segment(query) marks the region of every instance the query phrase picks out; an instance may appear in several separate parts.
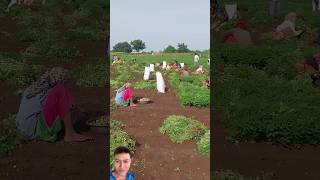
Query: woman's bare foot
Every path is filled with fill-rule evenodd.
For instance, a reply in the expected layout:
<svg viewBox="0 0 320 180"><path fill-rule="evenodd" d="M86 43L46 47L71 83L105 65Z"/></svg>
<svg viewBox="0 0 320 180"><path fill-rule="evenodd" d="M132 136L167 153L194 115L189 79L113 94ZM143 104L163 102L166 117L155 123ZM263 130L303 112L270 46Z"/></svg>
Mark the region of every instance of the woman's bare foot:
<svg viewBox="0 0 320 180"><path fill-rule="evenodd" d="M136 104L130 104L130 107L136 107L138 105Z"/></svg>
<svg viewBox="0 0 320 180"><path fill-rule="evenodd" d="M64 137L64 141L67 142L81 142L91 140L93 140L93 138L85 136L80 134L74 133L74 134L67 136Z"/></svg>

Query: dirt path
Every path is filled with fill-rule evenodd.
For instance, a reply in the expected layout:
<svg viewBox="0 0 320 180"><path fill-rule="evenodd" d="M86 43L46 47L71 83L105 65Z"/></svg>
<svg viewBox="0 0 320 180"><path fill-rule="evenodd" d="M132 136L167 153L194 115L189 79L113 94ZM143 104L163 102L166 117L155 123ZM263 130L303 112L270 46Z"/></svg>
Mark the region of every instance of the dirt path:
<svg viewBox="0 0 320 180"><path fill-rule="evenodd" d="M9 156L0 160L0 180L21 180L26 178L29 179L43 179L44 177L48 180L52 180L63 179L67 180L72 179L86 180L90 179L104 179L107 173L106 166L107 162L106 155L106 146L107 140L106 135L92 132L85 129L83 123L88 120L93 119L105 114L107 94L106 88L93 88L89 89L81 88L74 88L74 94L77 99L77 104L79 108L86 111L77 111L74 116L79 122L77 128L79 131L87 135L94 137L95 141L91 142L75 143L64 143L62 140L56 143L36 142L31 142L23 144L20 148L15 149ZM15 102L17 100L10 102L16 105L10 105L8 110L13 112L17 111L19 103ZM7 106L2 103L0 109L6 109ZM3 115L4 111L0 114Z"/></svg>
<svg viewBox="0 0 320 180"><path fill-rule="evenodd" d="M140 105L136 107L121 107L112 112L111 118L124 122L126 125L125 131L135 139L138 144L133 162L137 165L132 166L138 180L162 180L166 179L171 180L181 179L185 180L189 179L206 180L210 179L210 158L198 154L195 142L185 142L181 144L177 144L172 142L167 135L164 135L159 132L159 129L162 125L164 119L170 115L181 115L194 118L206 124L206 126L210 127L210 116L209 108L195 108L183 107L180 103L172 89L169 89L169 93L161 94L154 90L135 90L135 96L140 97L147 97L152 99L153 103ZM116 96L113 93L111 97Z"/></svg>
<svg viewBox="0 0 320 180"><path fill-rule="evenodd" d="M20 99L20 98L16 93L17 90L9 86L2 82L0 82L0 95L1 93L0 100L0 120L7 117L9 113L10 114L15 114L17 111L17 107L19 107Z"/></svg>
<svg viewBox="0 0 320 180"><path fill-rule="evenodd" d="M320 178L319 164L320 160L320 147L313 147L307 146L300 149L291 149L279 146L277 146L265 143L247 143L233 144L225 140L226 133L216 112L213 112L213 131L214 141L213 152L210 153L213 157L213 161L212 165L214 170L231 170L236 171L246 176L251 176L255 177L264 175L270 179L289 180L319 180Z"/></svg>
<svg viewBox="0 0 320 180"><path fill-rule="evenodd" d="M94 142L77 143L69 144L64 143L61 141L56 143L34 142L23 145L22 148L16 150L8 157L0 161L1 170L0 171L0 179L5 180L17 180L32 179L39 180L44 178L48 180L52 180L63 179L68 180L75 179L79 180L98 179L104 179L106 176L106 161L105 150L106 136L87 133L85 134L90 135L95 138Z"/></svg>

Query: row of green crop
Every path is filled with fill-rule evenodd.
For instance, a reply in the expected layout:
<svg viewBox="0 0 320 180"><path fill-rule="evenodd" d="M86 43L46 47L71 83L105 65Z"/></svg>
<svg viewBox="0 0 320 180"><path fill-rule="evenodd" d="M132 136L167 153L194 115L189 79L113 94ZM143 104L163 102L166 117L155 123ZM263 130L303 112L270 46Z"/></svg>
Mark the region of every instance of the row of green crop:
<svg viewBox="0 0 320 180"><path fill-rule="evenodd" d="M108 65L105 59L107 57L103 58L93 59L92 62L88 63L84 63L78 67L72 70L71 73L72 79L75 81L76 85L83 87L106 87L109 83L109 76Z"/></svg>
<svg viewBox="0 0 320 180"><path fill-rule="evenodd" d="M320 131L319 114L316 109L319 105L320 96L319 89L314 87L308 75L298 75L294 69L294 63L304 58L309 57L318 52L318 47L310 44L307 39L308 34L305 33L300 39L293 39L282 42L265 41L262 45L248 46L232 46L218 43L217 40L211 41L211 49L212 59L214 63L213 70L213 81L214 83L213 94L214 99L213 104L223 115L222 120L227 130L229 137L235 141L247 141L251 140L260 141L267 141L285 144L320 144L319 135ZM251 31L255 29L259 31L265 31L261 28L271 29L267 26L272 26L280 22L268 15L269 1L265 0L257 1L244 0L242 1L237 1L238 7L241 11L240 15L249 21ZM281 5L280 20L289 12L293 11L297 13L298 17L296 25L299 27L304 27L309 30L318 26L319 16L316 16L316 12L311 11L312 7L311 4L295 1L283 1ZM235 21L230 21L223 29L229 29ZM222 0L221 3L226 3L231 2L230 0Z"/></svg>
<svg viewBox="0 0 320 180"><path fill-rule="evenodd" d="M58 60L69 60L74 59L80 56L80 52L78 49L74 48L70 48L64 47L65 46L61 43L51 41L41 40L42 41L37 41L32 43L23 53L24 57L30 61L39 60L53 59Z"/></svg>
<svg viewBox="0 0 320 180"><path fill-rule="evenodd" d="M113 154L116 148L120 146L124 146L128 148L131 151L132 155L135 151L135 141L122 129L126 126L120 121L116 120L111 120L110 123L110 167L113 167L114 161L114 156Z"/></svg>
<svg viewBox="0 0 320 180"><path fill-rule="evenodd" d="M213 172L212 177L211 179L214 180L259 180L260 178L245 177L236 172L234 172L230 170L226 170L222 171L217 171ZM267 176L266 178L268 178ZM264 177L263 179L265 179Z"/></svg>
<svg viewBox="0 0 320 180"><path fill-rule="evenodd" d="M294 63L308 56L312 56L317 51L317 47L310 46L304 42L296 40L280 43L275 42L257 46L232 46L218 43L213 45L212 52L212 59L216 62L222 62L228 64L241 64L250 65L254 67L265 71L271 75L276 74L285 78L290 79L294 77L294 69L293 67Z"/></svg>
<svg viewBox="0 0 320 180"><path fill-rule="evenodd" d="M159 129L162 134L168 134L168 135L173 142L177 143L181 143L185 141L193 140L197 141L197 148L199 153L203 155L210 155L210 130L203 124L198 121L182 116L171 115L164 120L162 127Z"/></svg>
<svg viewBox="0 0 320 180"><path fill-rule="evenodd" d="M4 16L8 16L16 21L19 31L11 37L22 41L32 41L47 38L64 38L67 40L76 40L80 39L87 40L105 40L109 30L108 26L109 16L107 12L106 12L109 7L109 2L101 0L92 0L94 1L81 0L73 1L68 3L62 0L58 0L56 1L48 2L40 7L38 11L34 11L28 7L21 5L20 6L16 5L11 8L11 12L6 14L1 14ZM1 9L5 9L7 4L2 2L0 5Z"/></svg>
<svg viewBox="0 0 320 180"><path fill-rule="evenodd" d="M111 72L114 72L112 73L111 74L110 81L110 85L111 89L117 89L119 88L126 83L134 79L133 74L135 74L135 69L136 71L138 67L137 65L131 66L127 64L120 64L122 65L111 66Z"/></svg>
<svg viewBox="0 0 320 180"><path fill-rule="evenodd" d="M205 107L209 107L210 105L210 90L206 87L202 85L202 81L207 79L207 75L201 75L184 77L180 77L177 73L174 72L170 74L170 84L176 89L176 93L180 100L182 104L186 106Z"/></svg>
<svg viewBox="0 0 320 180"><path fill-rule="evenodd" d="M18 58L14 57L14 55L0 55L0 81L5 82L10 85L20 88L26 87L26 86L30 85L33 81L37 80L46 69L43 65L33 65L26 62L22 61ZM89 63L80 65L80 66L70 71L71 80L75 81L76 85L84 87L106 87L108 84L108 78L109 74L108 67L104 57L99 59L94 59Z"/></svg>
<svg viewBox="0 0 320 180"><path fill-rule="evenodd" d="M44 67L40 65L30 65L26 63L17 61L17 60L5 57L4 57L0 55L0 81L5 82L10 85L12 85L18 87L25 87L38 78L40 74L44 72Z"/></svg>
<svg viewBox="0 0 320 180"><path fill-rule="evenodd" d="M271 75L266 71L258 69L248 65L235 65L222 63L215 66L214 80L215 84L213 92L214 100L214 106L223 113L223 122L231 139L235 141L249 140L262 141L267 141L285 144L320 144L320 123L319 119L320 115L319 111L317 110L320 105L320 91L312 85L310 77L304 75L300 75L287 79L280 74Z"/></svg>
<svg viewBox="0 0 320 180"><path fill-rule="evenodd" d="M142 67L145 66L150 66L148 65L152 63L154 64L157 62L162 64L163 60L167 62L167 64L176 62L177 61L180 63L185 63L185 66L189 67L190 70L193 67L194 63L194 53L163 53L159 55L153 55L149 53L141 54L131 54L115 52L112 52L110 58L111 60L114 55L120 56L119 57L125 62L130 61L134 59L135 59L135 64L137 64ZM200 64L204 65L206 69L208 68L207 61L207 60L210 56L210 55L206 53L202 53L201 55L200 53Z"/></svg>
<svg viewBox="0 0 320 180"><path fill-rule="evenodd" d="M8 152L12 150L17 146L21 144L25 140L24 136L17 131L16 126L15 115L9 115L7 118L0 120L0 157L1 157L5 156Z"/></svg>

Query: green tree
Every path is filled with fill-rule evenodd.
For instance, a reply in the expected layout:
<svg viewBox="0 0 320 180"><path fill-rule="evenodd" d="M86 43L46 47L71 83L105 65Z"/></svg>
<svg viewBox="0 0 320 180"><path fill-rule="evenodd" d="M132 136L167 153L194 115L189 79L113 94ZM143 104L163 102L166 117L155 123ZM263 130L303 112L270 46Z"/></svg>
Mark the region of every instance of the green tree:
<svg viewBox="0 0 320 180"><path fill-rule="evenodd" d="M176 52L176 51L175 47L174 47L170 45L168 46L164 49L165 54L166 53L172 53Z"/></svg>
<svg viewBox="0 0 320 180"><path fill-rule="evenodd" d="M132 49L136 50L138 53L141 49L142 50L146 48L145 44L142 40L138 39L136 40L131 41L130 45L131 44L132 45Z"/></svg>
<svg viewBox="0 0 320 180"><path fill-rule="evenodd" d="M117 43L114 47L113 45L113 51L118 52L122 52L131 53L132 51L131 45L127 42L121 42Z"/></svg>
<svg viewBox="0 0 320 180"><path fill-rule="evenodd" d="M177 52L182 53L186 52L190 52L190 50L188 49L186 44L182 43L178 43L177 48L178 46L177 51Z"/></svg>

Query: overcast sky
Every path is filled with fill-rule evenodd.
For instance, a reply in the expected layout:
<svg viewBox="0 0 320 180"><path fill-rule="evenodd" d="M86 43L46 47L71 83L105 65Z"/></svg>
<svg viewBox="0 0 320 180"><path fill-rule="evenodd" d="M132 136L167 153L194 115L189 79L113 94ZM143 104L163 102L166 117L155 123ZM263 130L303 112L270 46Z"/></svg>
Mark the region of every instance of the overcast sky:
<svg viewBox="0 0 320 180"><path fill-rule="evenodd" d="M178 43L183 43L187 44L188 48L192 50L204 50L210 48L210 0L111 0L110 11L110 27L111 49L116 43L125 41L129 42L136 39L140 39L144 41L146 45L146 51L157 51L162 50L169 45L176 47Z"/></svg>

